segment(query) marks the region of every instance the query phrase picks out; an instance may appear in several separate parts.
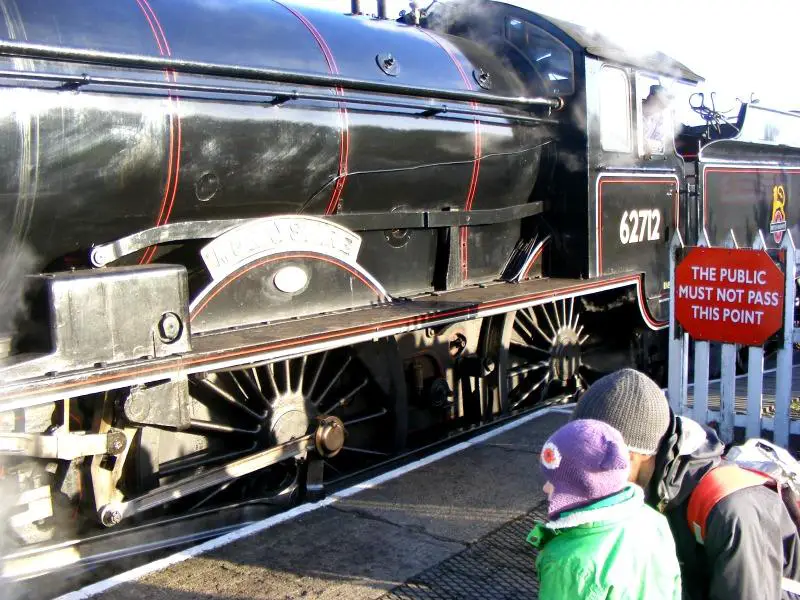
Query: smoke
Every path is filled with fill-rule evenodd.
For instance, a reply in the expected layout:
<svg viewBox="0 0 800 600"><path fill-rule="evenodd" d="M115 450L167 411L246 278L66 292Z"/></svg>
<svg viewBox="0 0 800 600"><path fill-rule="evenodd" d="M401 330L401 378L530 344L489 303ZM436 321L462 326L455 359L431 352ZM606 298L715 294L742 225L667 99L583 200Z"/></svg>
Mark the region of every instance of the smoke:
<svg viewBox="0 0 800 600"><path fill-rule="evenodd" d="M39 261L36 254L29 245L15 240L10 242L0 254L0 358L4 353L4 346L16 331L17 324L26 311L25 294L26 289L27 275L35 271Z"/></svg>
<svg viewBox="0 0 800 600"><path fill-rule="evenodd" d="M461 35L465 33L463 29L465 23L469 23L469 37L481 40L491 40L498 35L495 26L498 7L486 2L474 2L470 0L453 0L443 1L439 0L431 6L426 18L426 27L437 32ZM421 8L427 8L427 2L420 2Z"/></svg>

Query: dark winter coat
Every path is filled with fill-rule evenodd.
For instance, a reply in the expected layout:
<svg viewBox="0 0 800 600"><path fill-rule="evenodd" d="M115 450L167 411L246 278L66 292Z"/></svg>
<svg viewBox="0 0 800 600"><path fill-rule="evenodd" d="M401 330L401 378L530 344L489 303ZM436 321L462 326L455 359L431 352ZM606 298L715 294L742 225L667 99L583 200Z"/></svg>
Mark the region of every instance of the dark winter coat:
<svg viewBox="0 0 800 600"><path fill-rule="evenodd" d="M800 598L781 591L783 577L800 582L800 542L796 527L778 494L773 490L763 487L750 488L737 491L722 500L712 509L707 521L705 545L699 545L689 527L686 514L690 495L704 474L720 462L725 447L713 431L683 417L673 418L671 426L658 452L656 469L648 490L648 502L666 515L675 540L686 600L786 600Z"/></svg>

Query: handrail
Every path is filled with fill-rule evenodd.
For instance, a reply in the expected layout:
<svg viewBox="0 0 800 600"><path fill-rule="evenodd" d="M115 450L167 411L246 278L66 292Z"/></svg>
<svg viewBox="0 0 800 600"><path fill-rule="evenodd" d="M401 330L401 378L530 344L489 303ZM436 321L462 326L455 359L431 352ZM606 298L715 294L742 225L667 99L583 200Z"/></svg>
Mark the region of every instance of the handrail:
<svg viewBox="0 0 800 600"><path fill-rule="evenodd" d="M341 76L288 71L269 68L234 65L134 54L25 43L3 40L0 43L0 55L32 59L58 61L137 69L173 71L188 74L213 76L304 85L335 87L357 91L428 98L434 98L492 105L521 107L525 108L544 107L559 110L565 105L561 98L526 97L507 97L479 92L459 90L449 90L392 83L377 82Z"/></svg>

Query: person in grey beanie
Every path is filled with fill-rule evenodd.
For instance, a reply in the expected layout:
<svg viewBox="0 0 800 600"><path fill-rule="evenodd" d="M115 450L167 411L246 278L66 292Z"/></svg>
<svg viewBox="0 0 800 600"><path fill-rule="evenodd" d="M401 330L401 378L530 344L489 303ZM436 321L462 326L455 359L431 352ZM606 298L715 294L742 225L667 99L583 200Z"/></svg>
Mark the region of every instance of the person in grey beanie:
<svg viewBox="0 0 800 600"><path fill-rule="evenodd" d="M674 537L682 575L684 599L689 600L790 600L798 597L785 590L787 582L800 581L800 541L796 527L779 494L762 485L737 490L722 498L709 513L702 545L696 538L689 525L687 511L691 495L703 477L721 463L725 448L714 431L685 417L676 417L671 411L666 397L657 384L644 374L632 369L623 369L599 379L580 397L572 419L595 419L610 424L620 432L629 448L631 467L629 479L645 489L647 502L666 516Z"/></svg>

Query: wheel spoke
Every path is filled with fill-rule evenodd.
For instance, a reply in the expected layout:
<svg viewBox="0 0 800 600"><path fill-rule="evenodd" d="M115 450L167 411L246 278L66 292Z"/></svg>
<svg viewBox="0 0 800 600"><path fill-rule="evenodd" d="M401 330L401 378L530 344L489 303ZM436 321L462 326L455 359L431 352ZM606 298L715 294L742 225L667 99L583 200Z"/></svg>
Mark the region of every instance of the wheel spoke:
<svg viewBox="0 0 800 600"><path fill-rule="evenodd" d="M388 413L388 409L383 408L379 412L369 415L345 421L343 423L345 427L360 423L377 418L383 417Z"/></svg>
<svg viewBox="0 0 800 600"><path fill-rule="evenodd" d="M352 397L362 389L369 383L369 379L364 379L364 381L360 384L353 390L343 397L322 414L328 415L334 410L339 407L345 406Z"/></svg>
<svg viewBox="0 0 800 600"><path fill-rule="evenodd" d="M546 305L540 306L549 326L551 329L553 334L553 338L551 340L555 338L558 330L553 324L548 313Z"/></svg>
<svg viewBox="0 0 800 600"><path fill-rule="evenodd" d="M330 469L341 476L343 473L327 460L323 460L323 465L324 463L325 467Z"/></svg>
<svg viewBox="0 0 800 600"><path fill-rule="evenodd" d="M273 370L274 363L272 364L265 365L264 369L267 375L269 382L274 394L276 401L281 395L276 382Z"/></svg>
<svg viewBox="0 0 800 600"><path fill-rule="evenodd" d="M256 366L249 370L251 371L253 379L258 390L262 397L269 403L269 402L264 395L264 388L259 375Z"/></svg>
<svg viewBox="0 0 800 600"><path fill-rule="evenodd" d="M292 360L288 359L283 362L284 366L284 375L285 393L291 393L291 361Z"/></svg>
<svg viewBox="0 0 800 600"><path fill-rule="evenodd" d="M307 395L308 398L312 398L318 381L326 360L328 355L328 352L323 353L316 371Z"/></svg>
<svg viewBox="0 0 800 600"><path fill-rule="evenodd" d="M346 450L354 452L367 454L379 456L388 456L388 453L365 449L346 446L342 446L342 450Z"/></svg>
<svg viewBox="0 0 800 600"><path fill-rule="evenodd" d="M297 384L294 390L294 394L301 394L304 381L304 376L307 363L307 355L303 355L299 372L297 380Z"/></svg>
<svg viewBox="0 0 800 600"><path fill-rule="evenodd" d="M239 376L243 376L243 373L237 372L230 372L229 375L234 385L238 390L241 395L241 401L251 401L253 395L251 391L245 388Z"/></svg>
<svg viewBox="0 0 800 600"><path fill-rule="evenodd" d="M575 315L575 324L573 324L574 306L574 297L570 297L570 304L569 321L568 326L573 329L576 324L577 326L577 315Z"/></svg>
<svg viewBox="0 0 800 600"><path fill-rule="evenodd" d="M576 382L579 389L584 390L588 389L588 385L585 379L580 373L576 373Z"/></svg>
<svg viewBox="0 0 800 600"><path fill-rule="evenodd" d="M549 361L541 361L536 363L517 367L511 368L507 371L508 378L510 378L523 375L538 369L549 368L550 364Z"/></svg>
<svg viewBox="0 0 800 600"><path fill-rule="evenodd" d="M516 319L514 323L513 327L518 336L525 342L529 344L533 344L535 338L533 334L524 324L521 319Z"/></svg>
<svg viewBox="0 0 800 600"><path fill-rule="evenodd" d="M248 398L255 397L259 399L266 409L270 406L270 402L262 393L248 371L243 370L241 371L231 373L232 378L236 381L237 385L244 396ZM246 386L247 390L244 389Z"/></svg>
<svg viewBox="0 0 800 600"><path fill-rule="evenodd" d="M540 328L538 324L537 319L528 315L527 310L525 310L518 313L522 316L534 327L545 340L552 344L554 340L553 337L549 336Z"/></svg>
<svg viewBox="0 0 800 600"><path fill-rule="evenodd" d="M203 378L199 380L201 385L214 392L217 396L243 412L256 421L261 422L266 417L268 413L261 415L255 412L240 402L232 395L207 378Z"/></svg>
<svg viewBox="0 0 800 600"><path fill-rule="evenodd" d="M192 419L190 422L190 428L223 433L238 433L254 435L261 431L261 424L252 429L246 429L234 427L206 421Z"/></svg>
<svg viewBox="0 0 800 600"><path fill-rule="evenodd" d="M342 366L334 377L330 381L327 386L324 390L320 395L318 399L313 401L314 407L318 406L323 400L344 372L347 367L350 363L352 359L349 355L344 362Z"/></svg>
<svg viewBox="0 0 800 600"><path fill-rule="evenodd" d="M521 405L532 394L544 384L549 383L550 377L549 371L546 375L528 389L510 408L514 409Z"/></svg>
<svg viewBox="0 0 800 600"><path fill-rule="evenodd" d="M524 345L512 342L509 349L513 354L518 355L530 360L541 360L541 354L549 356L549 351L543 349L533 345Z"/></svg>

